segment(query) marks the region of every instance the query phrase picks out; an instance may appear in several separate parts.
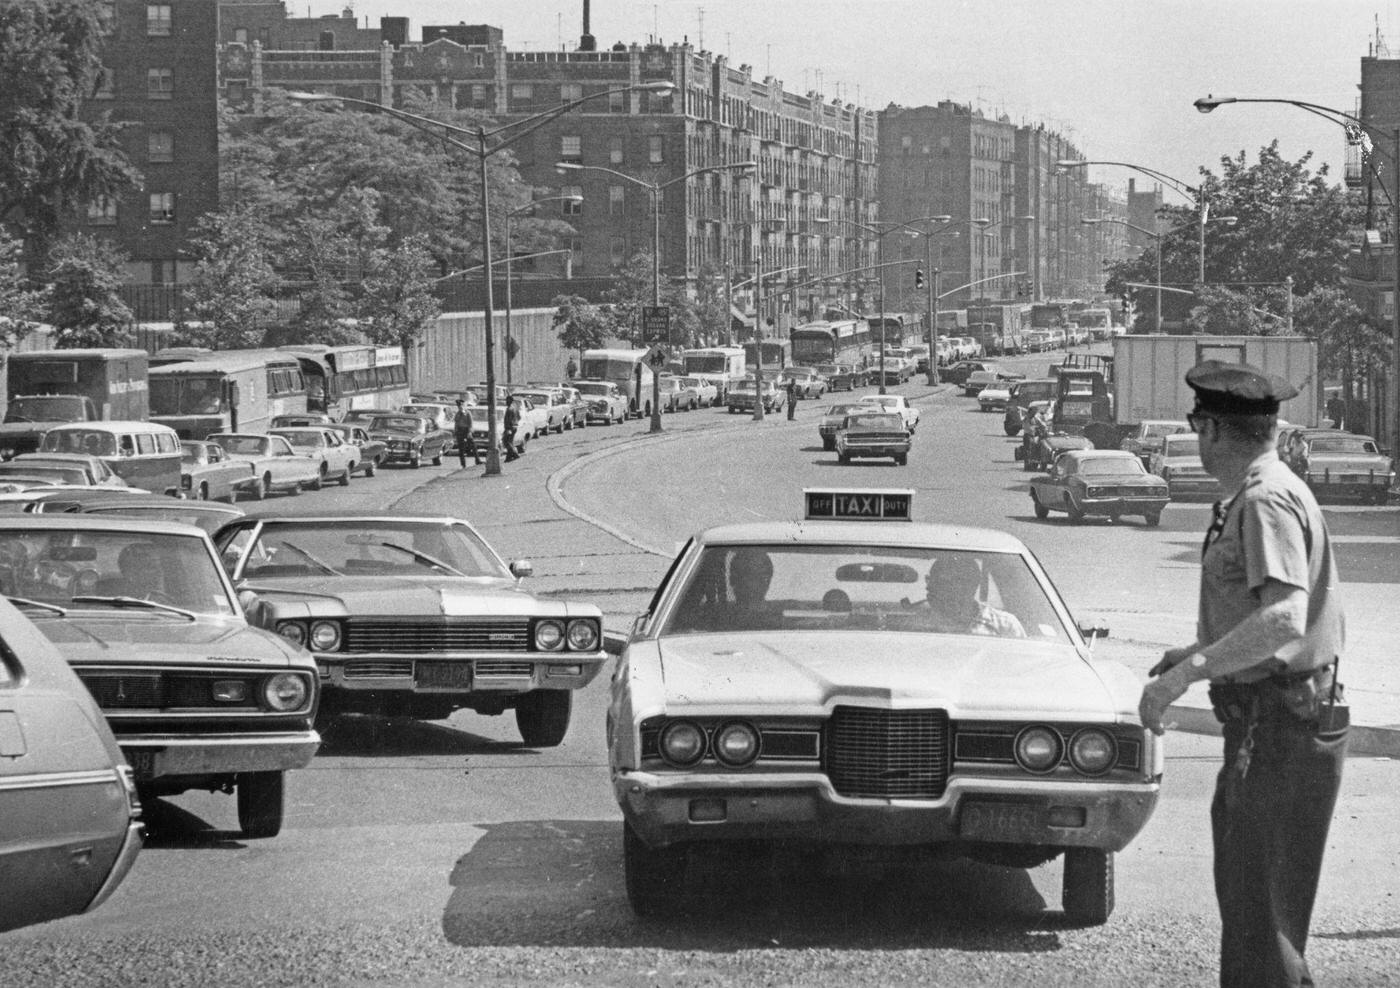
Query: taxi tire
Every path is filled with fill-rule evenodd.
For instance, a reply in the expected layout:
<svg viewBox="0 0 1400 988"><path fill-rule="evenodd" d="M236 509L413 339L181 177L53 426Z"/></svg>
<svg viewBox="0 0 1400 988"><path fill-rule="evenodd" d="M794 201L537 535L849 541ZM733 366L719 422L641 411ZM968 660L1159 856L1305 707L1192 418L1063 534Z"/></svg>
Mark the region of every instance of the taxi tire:
<svg viewBox="0 0 1400 988"><path fill-rule="evenodd" d="M1077 847L1066 849L1064 854L1062 888L1062 905L1066 918L1077 925L1094 926L1106 923L1114 908L1114 853L1094 848Z"/></svg>
<svg viewBox="0 0 1400 988"><path fill-rule="evenodd" d="M240 773L236 778L236 795L239 824L243 835L248 838L268 838L276 836L280 832L284 814L285 779L282 771Z"/></svg>
<svg viewBox="0 0 1400 988"><path fill-rule="evenodd" d="M567 733L571 717L573 693L568 690L553 690L537 689L525 694L514 707L517 726L526 745L534 748L555 747L563 741Z"/></svg>
<svg viewBox="0 0 1400 988"><path fill-rule="evenodd" d="M681 888L684 881L686 868L686 853L684 847L654 849L647 846L635 832L629 822L623 821L624 874L626 891L631 908L639 916L664 916L677 910L681 902Z"/></svg>

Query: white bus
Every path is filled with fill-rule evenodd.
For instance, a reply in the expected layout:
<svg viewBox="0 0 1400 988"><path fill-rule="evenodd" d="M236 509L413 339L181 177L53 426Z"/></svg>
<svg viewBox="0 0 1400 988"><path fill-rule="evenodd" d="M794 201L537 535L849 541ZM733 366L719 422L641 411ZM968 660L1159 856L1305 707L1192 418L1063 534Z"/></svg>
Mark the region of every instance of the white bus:
<svg viewBox="0 0 1400 988"><path fill-rule="evenodd" d="M693 377L715 384L717 389L716 405L724 403L731 385L746 376L746 357L744 349L738 346L718 346L684 350L682 356L685 376Z"/></svg>
<svg viewBox="0 0 1400 988"><path fill-rule="evenodd" d="M628 398L628 414L639 417L651 415L653 391L653 372L646 360L649 351L645 349L598 349L584 351L578 376L580 380L610 381L618 387Z"/></svg>

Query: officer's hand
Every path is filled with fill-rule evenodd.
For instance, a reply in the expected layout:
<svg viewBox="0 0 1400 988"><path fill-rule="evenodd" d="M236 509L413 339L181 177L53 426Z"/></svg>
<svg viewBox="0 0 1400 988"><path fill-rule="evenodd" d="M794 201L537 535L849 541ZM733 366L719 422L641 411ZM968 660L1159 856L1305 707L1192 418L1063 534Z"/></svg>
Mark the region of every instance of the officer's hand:
<svg viewBox="0 0 1400 988"><path fill-rule="evenodd" d="M1148 675L1153 678L1160 676L1171 669L1191 655L1194 649L1190 646L1168 649L1161 660L1150 669Z"/></svg>

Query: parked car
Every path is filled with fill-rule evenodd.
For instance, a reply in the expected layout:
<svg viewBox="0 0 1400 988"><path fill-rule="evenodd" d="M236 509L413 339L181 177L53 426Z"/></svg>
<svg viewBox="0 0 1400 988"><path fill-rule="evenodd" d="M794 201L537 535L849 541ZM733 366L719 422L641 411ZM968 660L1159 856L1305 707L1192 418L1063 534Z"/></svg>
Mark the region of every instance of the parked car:
<svg viewBox="0 0 1400 988"><path fill-rule="evenodd" d="M545 408L538 406L526 396L516 395L513 399L517 404L521 421L525 424L531 438L537 438L547 435L550 430L550 420L548 412ZM501 403L500 407L504 408L505 404Z"/></svg>
<svg viewBox="0 0 1400 988"><path fill-rule="evenodd" d="M255 482L253 467L249 461L231 459L217 442L181 440L182 462L181 491L184 497L204 501L215 499L235 502L242 491L250 491Z"/></svg>
<svg viewBox="0 0 1400 988"><path fill-rule="evenodd" d="M726 400L729 413L748 411L753 411L757 394L757 381L749 376L733 383L729 390ZM786 388L777 386L771 377L765 377L763 381L762 396L762 406L765 412L782 411L786 406Z"/></svg>
<svg viewBox="0 0 1400 988"><path fill-rule="evenodd" d="M317 427L284 428L270 431L270 435L282 437L289 442L296 453L318 464L318 476L310 486L314 491L333 479L338 479L342 486L348 486L357 465L359 454L359 447L345 441L338 431L323 426Z"/></svg>
<svg viewBox="0 0 1400 988"><path fill-rule="evenodd" d="M897 466L906 466L911 445L911 434L902 417L896 411L886 411L871 405L866 405L863 410L846 415L835 434L835 446L839 462L846 464L856 457L875 458L891 457Z"/></svg>
<svg viewBox="0 0 1400 988"><path fill-rule="evenodd" d="M561 384L556 386L556 390L561 394L565 403L570 408L570 416L569 423L565 428L585 428L588 422L589 404L580 391L571 384Z"/></svg>
<svg viewBox="0 0 1400 988"><path fill-rule="evenodd" d="M416 415L427 419L433 423L434 427L451 432L455 413L455 400L427 401L412 401L400 407L399 412Z"/></svg>
<svg viewBox="0 0 1400 988"><path fill-rule="evenodd" d="M337 432L343 441L359 448L354 469L367 477L374 477L379 465L387 456L387 446L382 440L374 439L364 427L351 423L337 423L326 426L327 429Z"/></svg>
<svg viewBox="0 0 1400 988"><path fill-rule="evenodd" d="M833 363L817 365L816 369L826 378L831 391L851 391L857 388L864 388L867 384L867 376L864 369L848 364Z"/></svg>
<svg viewBox="0 0 1400 988"><path fill-rule="evenodd" d="M1355 497L1371 503L1385 504L1395 480L1393 460L1381 454L1374 437L1326 429L1324 433L1310 431L1295 439L1292 453L1291 466L1318 496Z"/></svg>
<svg viewBox="0 0 1400 988"><path fill-rule="evenodd" d="M628 401L626 396L614 382L606 381L577 380L574 385L588 403L589 409L587 415L589 421L595 421L607 424L620 424L625 421L627 415Z"/></svg>
<svg viewBox="0 0 1400 988"><path fill-rule="evenodd" d="M489 431L487 414L485 408L480 408L478 414L474 413L472 432L475 455L475 461L479 463L484 459L489 448ZM530 429L523 420L517 420L514 436L509 438L514 444L516 452L522 454L526 451L527 442L532 436ZM504 406L498 406L495 417L498 440L498 452L504 455L507 439L504 433Z"/></svg>
<svg viewBox="0 0 1400 988"><path fill-rule="evenodd" d="M50 492L28 504L28 514L70 513L99 515L117 518L135 518L176 522L197 527L211 534L227 523L245 515L243 509L231 503L174 499L159 495L143 494L117 497L103 496L95 489L90 491Z"/></svg>
<svg viewBox="0 0 1400 988"><path fill-rule="evenodd" d="M61 651L100 707L134 773L142 801L195 789L235 792L239 823L245 837L275 837L283 823L285 772L309 765L321 741L313 726L319 689L317 667L306 650L280 636L250 626L207 534L191 526L157 520L49 514L0 519L0 554L23 562L10 568L11 594L34 602L27 615Z"/></svg>
<svg viewBox="0 0 1400 988"><path fill-rule="evenodd" d="M403 413L374 416L367 426L370 436L385 443L386 447L385 464L404 463L416 470L424 459L429 459L435 467L441 464L445 449L451 438L450 432L438 427L429 419L421 416Z"/></svg>
<svg viewBox="0 0 1400 988"><path fill-rule="evenodd" d="M920 419L920 414L918 409L910 404L906 396L900 395L865 395L858 400L860 404L877 406L885 410L899 412L911 434L915 432Z"/></svg>
<svg viewBox="0 0 1400 988"><path fill-rule="evenodd" d="M319 466L308 458L299 456L284 437L241 433L214 433L205 438L221 446L230 460L250 462L255 479L248 489L254 500L261 500L275 492L300 493L302 489L319 482Z"/></svg>
<svg viewBox="0 0 1400 988"><path fill-rule="evenodd" d="M309 426L327 426L336 424L336 420L328 414L316 413L302 413L298 414L285 414L273 416L270 425L270 429L291 428Z"/></svg>
<svg viewBox="0 0 1400 988"><path fill-rule="evenodd" d="M141 807L131 769L97 704L59 650L9 600L0 600L0 636L4 643L4 659L0 663L0 876L4 879L0 901L0 932L94 910L121 885L142 847ZM15 566L18 560L12 551L0 565L4 594L17 594ZM41 603L21 604L31 614L57 611Z"/></svg>
<svg viewBox="0 0 1400 988"><path fill-rule="evenodd" d="M535 407L543 410L546 421L545 432L556 432L561 433L567 428L572 428L574 413L572 402L566 400L563 394L553 389L543 388L517 389L512 392L513 397L526 399Z"/></svg>
<svg viewBox="0 0 1400 988"><path fill-rule="evenodd" d="M660 407L663 412L675 412L681 410L691 411L699 407L699 398L695 390L684 383L684 378L670 375L659 375L659 389Z"/></svg>
<svg viewBox="0 0 1400 988"><path fill-rule="evenodd" d="M832 451L836 449L836 432L842 425L848 415L867 411L870 406L854 401L837 402L824 409L818 424L818 433L824 451Z"/></svg>
<svg viewBox="0 0 1400 988"><path fill-rule="evenodd" d="M1166 420L1150 419L1139 422L1135 432L1121 441L1119 448L1133 453L1138 456L1149 469L1153 455L1162 448L1164 436L1190 432L1188 424L1183 420Z"/></svg>
<svg viewBox="0 0 1400 988"><path fill-rule="evenodd" d="M89 474L79 465L39 464L25 464L16 459L0 463L0 483L9 483L29 486L42 485L59 485L77 487L97 486L89 483Z"/></svg>
<svg viewBox="0 0 1400 988"><path fill-rule="evenodd" d="M1161 436L1161 446L1153 453L1149 462L1149 471L1167 481L1170 500L1177 500L1194 495L1203 495L1213 499L1219 497L1222 493L1219 481L1206 471L1200 458L1198 437L1189 431Z"/></svg>
<svg viewBox="0 0 1400 988"><path fill-rule="evenodd" d="M916 373L927 373L929 366L929 362L930 348L925 344L913 344L906 348L909 355L915 362L915 369Z"/></svg>
<svg viewBox="0 0 1400 988"><path fill-rule="evenodd" d="M1090 516L1109 517L1112 521L1124 516L1141 515L1148 526L1157 526L1169 498L1167 482L1160 477L1148 473L1134 454L1118 450L1073 450L1060 454L1051 465L1047 474L1032 479L1029 491L1036 518L1046 519L1051 511L1064 511L1071 523L1077 523Z"/></svg>
<svg viewBox="0 0 1400 988"><path fill-rule="evenodd" d="M913 491L805 491L808 509L802 522L768 521L708 529L690 538L633 628L613 673L606 728L610 777L620 813L624 883L632 909L642 915L684 912L691 873L730 867L748 889L764 878L742 849L780 844L800 851L832 847L845 862L903 865L907 849L932 849L1023 869L1064 856L1061 903L1070 923L1105 923L1114 907L1114 858L1148 823L1158 799L1163 762L1161 740L1142 727L1137 713L1142 685L1128 668L1088 646L1101 628L1079 627L1040 563L1020 540L1001 532L911 522Z"/></svg>
<svg viewBox="0 0 1400 988"><path fill-rule="evenodd" d="M696 396L698 407L711 408L718 402L719 390L714 381L703 378L686 376L680 379L683 385L693 391Z"/></svg>
<svg viewBox="0 0 1400 988"><path fill-rule="evenodd" d="M902 356L887 356L877 364L876 370L877 378L885 385L901 385L906 383L911 379L913 372L912 364L908 359Z"/></svg>
<svg viewBox="0 0 1400 988"><path fill-rule="evenodd" d="M84 484L95 486L126 488L130 486L126 480L116 473L100 457L78 453L35 453L21 453L7 462L25 467L72 469L82 470Z"/></svg>
<svg viewBox="0 0 1400 988"><path fill-rule="evenodd" d="M789 366L780 371L779 378L782 382L793 381L795 385L795 394L798 399L819 398L823 396L829 388L826 380L817 369L811 367Z"/></svg>
<svg viewBox="0 0 1400 988"><path fill-rule="evenodd" d="M939 370L939 380L944 383L956 385L960 387L964 385L970 375L975 371L996 370L999 366L991 362L978 360L960 360Z"/></svg>
<svg viewBox="0 0 1400 988"><path fill-rule="evenodd" d="M358 425L369 430L374 419L380 416L389 415L403 414L399 409L387 408L360 408L347 411L341 420L342 423ZM455 415L455 401L453 405Z"/></svg>
<svg viewBox="0 0 1400 988"><path fill-rule="evenodd" d="M603 666L602 614L596 606L529 594L518 582L532 572L528 562L505 563L469 524L453 518L366 515L350 517L249 518L226 527L215 537L235 584L257 593L262 625L311 650L321 671L323 720L349 712L440 720L462 707L493 716L512 709L523 740L531 747L553 747L563 740L570 722L573 692L587 685Z"/></svg>

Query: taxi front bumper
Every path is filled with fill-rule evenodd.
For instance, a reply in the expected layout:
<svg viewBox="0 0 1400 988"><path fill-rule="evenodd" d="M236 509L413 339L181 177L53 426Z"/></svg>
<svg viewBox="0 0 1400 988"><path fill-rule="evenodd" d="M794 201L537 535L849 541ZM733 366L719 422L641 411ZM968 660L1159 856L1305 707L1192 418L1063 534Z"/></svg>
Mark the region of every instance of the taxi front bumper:
<svg viewBox="0 0 1400 988"><path fill-rule="evenodd" d="M1160 790L1156 783L1064 782L951 778L942 796L935 800L845 798L837 794L826 775L818 773L762 778L728 775L668 775L628 770L613 774L614 793L625 818L646 844L655 848L696 840L788 840L894 846L962 842L982 842L1121 850L1135 837L1153 813Z"/></svg>

